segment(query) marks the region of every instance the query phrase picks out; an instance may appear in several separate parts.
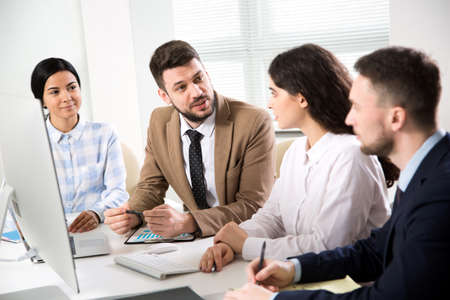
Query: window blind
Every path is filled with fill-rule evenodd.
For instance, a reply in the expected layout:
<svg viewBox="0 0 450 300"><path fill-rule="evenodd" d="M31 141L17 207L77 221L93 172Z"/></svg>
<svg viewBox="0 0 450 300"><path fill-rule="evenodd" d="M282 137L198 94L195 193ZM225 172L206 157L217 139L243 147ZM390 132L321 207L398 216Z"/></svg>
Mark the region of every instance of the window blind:
<svg viewBox="0 0 450 300"><path fill-rule="evenodd" d="M266 108L269 96L267 69L272 59L282 51L306 43L315 43L333 52L352 73L354 62L361 56L374 50L388 45L389 37L389 0L383 0L188 0L172 0L174 17L174 30L175 38L187 41L198 51L215 88L219 93Z"/></svg>

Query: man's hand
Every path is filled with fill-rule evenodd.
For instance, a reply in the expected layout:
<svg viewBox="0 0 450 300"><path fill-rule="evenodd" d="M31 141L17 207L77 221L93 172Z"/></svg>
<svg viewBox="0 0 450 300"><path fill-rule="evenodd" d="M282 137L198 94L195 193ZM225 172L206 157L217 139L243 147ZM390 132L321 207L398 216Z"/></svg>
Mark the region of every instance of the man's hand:
<svg viewBox="0 0 450 300"><path fill-rule="evenodd" d="M85 210L79 214L71 224L69 227L69 232L74 233L78 232L79 233L89 231L94 229L99 225L100 221L100 220L97 214L93 211L89 210Z"/></svg>
<svg viewBox="0 0 450 300"><path fill-rule="evenodd" d="M214 243L216 244L220 242L226 243L232 248L235 253L240 254L242 253L242 249L245 241L248 237L247 232L242 229L234 222L229 222L218 232L214 238Z"/></svg>
<svg viewBox="0 0 450 300"><path fill-rule="evenodd" d="M182 233L191 233L197 231L197 225L194 219L191 214L180 213L170 206L165 204L156 207L151 210L147 210L143 212L145 219L150 230L159 235L165 237L173 237L177 236Z"/></svg>
<svg viewBox="0 0 450 300"><path fill-rule="evenodd" d="M223 266L229 264L234 258L234 253L230 246L224 243L218 243L207 249L203 255L200 262L200 271L208 273L212 271L213 266L215 266L215 270L218 272L222 270Z"/></svg>
<svg viewBox="0 0 450 300"><path fill-rule="evenodd" d="M109 225L110 229L119 234L125 234L129 232L133 228L137 226L140 222L139 218L135 215L131 214L126 214L126 210L129 209L128 201L121 206L122 207L109 209L104 212L105 219L104 223Z"/></svg>
<svg viewBox="0 0 450 300"><path fill-rule="evenodd" d="M294 279L295 273L295 268L293 262L285 262L269 259L265 259L263 263L263 267L258 273L259 259L258 258L249 263L246 269L249 282L254 284L259 283L272 291L278 291L280 287L284 287L290 285Z"/></svg>
<svg viewBox="0 0 450 300"><path fill-rule="evenodd" d="M248 283L245 285L240 289L234 291L230 291L225 294L224 300L251 300L255 299L262 300L270 300L274 293L262 287L252 283Z"/></svg>

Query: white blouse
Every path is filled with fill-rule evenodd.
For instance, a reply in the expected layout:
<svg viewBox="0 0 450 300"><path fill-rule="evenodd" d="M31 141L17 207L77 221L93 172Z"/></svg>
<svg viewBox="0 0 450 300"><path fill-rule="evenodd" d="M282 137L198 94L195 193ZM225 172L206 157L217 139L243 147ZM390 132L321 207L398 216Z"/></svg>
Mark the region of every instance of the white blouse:
<svg viewBox="0 0 450 300"><path fill-rule="evenodd" d="M263 241L266 241L266 257L281 259L309 252L318 252L353 243L359 239L368 237L371 229L382 226L390 216L390 209L384 175L380 164L375 156L367 156L360 151L360 144L355 136L346 134L340 135L327 133L311 148L306 152L307 137L302 137L293 142L285 154L280 169L280 177L276 182L269 198L263 207L248 220L239 224L249 235L243 246L243 258L248 260L259 257Z"/></svg>

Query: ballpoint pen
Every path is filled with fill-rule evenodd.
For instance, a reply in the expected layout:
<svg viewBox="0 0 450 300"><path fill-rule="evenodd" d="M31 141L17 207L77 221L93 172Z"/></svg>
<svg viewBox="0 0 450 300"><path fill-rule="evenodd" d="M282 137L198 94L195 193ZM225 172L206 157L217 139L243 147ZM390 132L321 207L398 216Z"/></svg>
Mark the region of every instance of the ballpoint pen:
<svg viewBox="0 0 450 300"><path fill-rule="evenodd" d="M126 213L129 214L133 214L137 216L139 218L141 219L139 220L144 220L144 217L142 212L140 212L133 210L126 210Z"/></svg>
<svg viewBox="0 0 450 300"><path fill-rule="evenodd" d="M257 271L256 273L260 272L263 266L264 261L264 257L266 245L266 241L264 241L262 245L261 254L260 253L260 258L258 266ZM258 285L262 283L258 282L257 282Z"/></svg>

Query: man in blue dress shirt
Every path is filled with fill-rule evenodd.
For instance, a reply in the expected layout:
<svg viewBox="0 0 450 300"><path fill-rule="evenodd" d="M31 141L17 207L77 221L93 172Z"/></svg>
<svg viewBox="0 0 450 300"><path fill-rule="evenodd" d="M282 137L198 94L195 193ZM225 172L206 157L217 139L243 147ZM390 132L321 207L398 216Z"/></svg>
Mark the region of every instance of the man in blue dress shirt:
<svg viewBox="0 0 450 300"><path fill-rule="evenodd" d="M310 253L289 259L283 262L266 259L262 270L258 271L258 260L251 262L247 269L250 283L239 290L227 293L225 299L397 299L448 299L447 288L450 282L450 134L437 129L437 109L441 92L439 69L433 61L423 53L409 48L390 47L378 50L359 59L354 67L360 73L353 84L350 94L352 108L345 121L352 126L361 143L361 150L365 153L389 157L401 170L392 216L383 227L372 231L371 236L352 245L316 254ZM374 281L373 285L361 287L349 293L335 294L323 290L277 292L282 287L294 282L307 283L342 278L349 274L355 281L364 282Z"/></svg>

